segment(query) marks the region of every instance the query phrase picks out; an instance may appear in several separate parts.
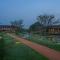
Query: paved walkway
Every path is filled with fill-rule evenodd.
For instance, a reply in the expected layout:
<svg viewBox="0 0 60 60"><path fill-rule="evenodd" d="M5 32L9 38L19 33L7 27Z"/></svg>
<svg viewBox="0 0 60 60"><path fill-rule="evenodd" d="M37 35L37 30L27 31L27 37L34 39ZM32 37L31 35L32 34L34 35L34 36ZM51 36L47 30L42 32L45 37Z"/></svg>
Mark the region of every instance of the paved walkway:
<svg viewBox="0 0 60 60"><path fill-rule="evenodd" d="M19 41L33 49L39 53L43 55L49 59L50 60L60 60L60 52L54 50L47 47L41 45L27 40L19 37L15 35L7 33L8 35Z"/></svg>

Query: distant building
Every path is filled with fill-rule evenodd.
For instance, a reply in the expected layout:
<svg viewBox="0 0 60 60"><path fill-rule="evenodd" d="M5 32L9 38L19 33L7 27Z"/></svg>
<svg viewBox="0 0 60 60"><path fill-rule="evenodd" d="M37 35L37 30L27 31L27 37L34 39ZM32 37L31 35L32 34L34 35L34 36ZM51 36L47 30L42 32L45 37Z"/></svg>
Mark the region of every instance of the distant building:
<svg viewBox="0 0 60 60"><path fill-rule="evenodd" d="M0 25L0 31L12 32L15 32L16 31L16 27L11 25Z"/></svg>
<svg viewBox="0 0 60 60"><path fill-rule="evenodd" d="M36 24L32 25L30 32L32 33L36 33L47 34L60 34L60 25L56 25L48 26L42 26L39 24L34 23Z"/></svg>
<svg viewBox="0 0 60 60"><path fill-rule="evenodd" d="M60 25L56 25L52 26L48 26L48 33L51 34L60 34Z"/></svg>

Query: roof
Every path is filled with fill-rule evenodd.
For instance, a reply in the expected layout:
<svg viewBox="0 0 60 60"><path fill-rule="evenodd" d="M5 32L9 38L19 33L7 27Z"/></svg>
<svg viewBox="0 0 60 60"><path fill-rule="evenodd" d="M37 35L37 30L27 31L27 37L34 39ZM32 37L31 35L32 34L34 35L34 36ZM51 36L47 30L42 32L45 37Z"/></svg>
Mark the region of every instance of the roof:
<svg viewBox="0 0 60 60"><path fill-rule="evenodd" d="M51 26L46 26L49 28L60 28L60 25L53 25Z"/></svg>
<svg viewBox="0 0 60 60"><path fill-rule="evenodd" d="M15 28L15 26L9 25L0 25L0 28Z"/></svg>

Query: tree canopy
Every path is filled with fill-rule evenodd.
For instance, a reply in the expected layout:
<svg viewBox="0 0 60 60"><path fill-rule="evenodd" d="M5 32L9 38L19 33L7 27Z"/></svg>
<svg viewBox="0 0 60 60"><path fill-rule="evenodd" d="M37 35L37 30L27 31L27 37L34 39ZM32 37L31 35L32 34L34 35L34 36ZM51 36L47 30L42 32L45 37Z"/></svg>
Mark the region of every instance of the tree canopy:
<svg viewBox="0 0 60 60"><path fill-rule="evenodd" d="M37 18L37 22L35 22L35 23L31 25L29 29L31 30L29 31L37 31L44 27L50 26L54 23L52 22L54 18L55 20L55 16L53 15L49 15L45 14L43 15L39 15Z"/></svg>
<svg viewBox="0 0 60 60"><path fill-rule="evenodd" d="M23 28L23 20L14 20L16 21L11 21L11 25L16 27L17 28L16 31L19 32L20 31L21 32Z"/></svg>
<svg viewBox="0 0 60 60"><path fill-rule="evenodd" d="M53 15L49 15L45 14L43 15L39 15L37 18L37 19L40 24L45 26L52 25L52 20L56 17Z"/></svg>

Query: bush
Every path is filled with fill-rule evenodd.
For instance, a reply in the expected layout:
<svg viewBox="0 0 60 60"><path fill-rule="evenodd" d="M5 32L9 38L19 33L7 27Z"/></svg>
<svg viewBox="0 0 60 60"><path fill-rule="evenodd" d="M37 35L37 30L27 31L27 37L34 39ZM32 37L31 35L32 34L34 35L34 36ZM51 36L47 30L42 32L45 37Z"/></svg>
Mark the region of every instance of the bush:
<svg viewBox="0 0 60 60"><path fill-rule="evenodd" d="M5 55L5 50L4 43L4 39L2 37L0 40L0 60L3 60Z"/></svg>

